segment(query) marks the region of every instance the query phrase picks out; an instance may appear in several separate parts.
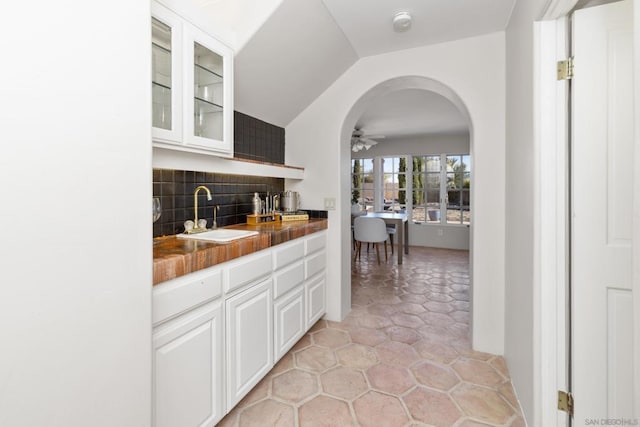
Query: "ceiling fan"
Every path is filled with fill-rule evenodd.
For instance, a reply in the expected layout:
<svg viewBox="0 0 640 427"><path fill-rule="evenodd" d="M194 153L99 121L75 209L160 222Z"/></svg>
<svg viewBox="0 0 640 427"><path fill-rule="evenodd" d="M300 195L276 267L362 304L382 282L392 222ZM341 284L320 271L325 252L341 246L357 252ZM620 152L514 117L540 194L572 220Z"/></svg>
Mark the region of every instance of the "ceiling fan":
<svg viewBox="0 0 640 427"><path fill-rule="evenodd" d="M364 131L356 128L352 133L351 142L351 148L353 152L357 152L363 149L367 150L379 142L374 139L383 139L386 137L383 135L366 135Z"/></svg>

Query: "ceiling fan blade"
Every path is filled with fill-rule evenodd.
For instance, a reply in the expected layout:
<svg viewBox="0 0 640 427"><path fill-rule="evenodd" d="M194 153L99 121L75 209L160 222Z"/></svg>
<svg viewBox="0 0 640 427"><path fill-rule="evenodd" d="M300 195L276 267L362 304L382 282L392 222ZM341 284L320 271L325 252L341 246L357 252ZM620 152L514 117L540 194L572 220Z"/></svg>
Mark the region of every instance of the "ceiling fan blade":
<svg viewBox="0 0 640 427"><path fill-rule="evenodd" d="M384 139L385 137L385 135L381 135L380 134L376 135L363 135L362 138L367 139Z"/></svg>
<svg viewBox="0 0 640 427"><path fill-rule="evenodd" d="M378 144L378 141L376 141L367 137L362 137L364 138L360 138L360 141L364 143L366 145L372 146Z"/></svg>

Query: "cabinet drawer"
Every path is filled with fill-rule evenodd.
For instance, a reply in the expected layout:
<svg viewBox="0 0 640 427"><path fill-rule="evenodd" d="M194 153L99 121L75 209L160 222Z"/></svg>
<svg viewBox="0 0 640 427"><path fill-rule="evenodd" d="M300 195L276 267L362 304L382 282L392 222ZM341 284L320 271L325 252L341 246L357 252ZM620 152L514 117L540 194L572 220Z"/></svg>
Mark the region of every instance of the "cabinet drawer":
<svg viewBox="0 0 640 427"><path fill-rule="evenodd" d="M303 258L304 254L304 240L299 238L299 241L295 241L279 246L274 249L274 269L276 270L281 268L298 260Z"/></svg>
<svg viewBox="0 0 640 427"><path fill-rule="evenodd" d="M240 259L229 264L226 269L226 275L225 292L229 292L257 280L270 274L272 270L272 258L271 251L264 251L260 253L247 256Z"/></svg>
<svg viewBox="0 0 640 427"><path fill-rule="evenodd" d="M152 319L154 324L161 322L196 306L220 296L222 291L222 269L218 267L205 270L174 279L154 286L152 293L153 305Z"/></svg>
<svg viewBox="0 0 640 427"><path fill-rule="evenodd" d="M274 298L275 300L303 282L304 278L304 263L301 261L285 269L274 274Z"/></svg>
<svg viewBox="0 0 640 427"><path fill-rule="evenodd" d="M324 270L326 266L326 251L322 251L318 253L305 258L305 280Z"/></svg>
<svg viewBox="0 0 640 427"><path fill-rule="evenodd" d="M305 255L308 255L318 251L324 249L326 245L326 232L320 232L312 235L306 238L305 243Z"/></svg>

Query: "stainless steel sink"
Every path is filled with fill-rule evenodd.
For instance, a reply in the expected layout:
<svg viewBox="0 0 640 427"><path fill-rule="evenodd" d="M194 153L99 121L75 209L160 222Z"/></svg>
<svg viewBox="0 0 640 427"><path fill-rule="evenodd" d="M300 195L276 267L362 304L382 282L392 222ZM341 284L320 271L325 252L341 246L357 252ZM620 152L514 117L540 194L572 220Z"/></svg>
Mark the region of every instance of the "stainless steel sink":
<svg viewBox="0 0 640 427"><path fill-rule="evenodd" d="M204 232L189 234L177 234L178 238L210 241L220 243L224 243L247 237L258 235L258 231L229 229L215 229Z"/></svg>

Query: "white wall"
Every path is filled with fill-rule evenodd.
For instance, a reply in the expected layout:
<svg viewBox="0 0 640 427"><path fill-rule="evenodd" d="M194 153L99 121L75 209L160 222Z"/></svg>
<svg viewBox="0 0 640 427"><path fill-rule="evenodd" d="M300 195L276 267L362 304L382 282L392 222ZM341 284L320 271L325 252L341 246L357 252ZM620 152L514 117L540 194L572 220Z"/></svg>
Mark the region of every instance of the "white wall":
<svg viewBox="0 0 640 427"><path fill-rule="evenodd" d="M350 158L349 135L356 118L348 118L354 122L345 122L353 106L372 88L394 78L405 76L423 76L441 83L451 89L463 102L471 118L474 193L472 203L474 215L472 250L473 286L473 338L475 348L499 354L503 353L504 331L504 128L505 108L504 33L497 33L483 36L363 58L343 74L337 81L286 127L287 146L286 163L305 167L305 179L300 182L286 182L287 187L301 192L307 208L323 209L325 197L335 197L337 201L336 211L329 212L328 318L340 319L346 315L350 307L349 217L350 213Z"/></svg>
<svg viewBox="0 0 640 427"><path fill-rule="evenodd" d="M470 227L462 225L434 224L417 224L409 223L409 244L413 246L418 246L449 249L466 250L470 250Z"/></svg>
<svg viewBox="0 0 640 427"><path fill-rule="evenodd" d="M634 183L633 220L634 224L633 235L633 254L634 264L633 268L634 304L634 350L636 357L640 354L640 150L636 149L634 159L635 170ZM635 72L634 77L635 95L634 93L635 111L635 147L640 147L640 107L640 74L638 71L640 67L640 0L634 0L634 64ZM640 369L636 369L634 383L634 390L635 396L640 396ZM636 399L634 410L636 415L640 414L640 399Z"/></svg>
<svg viewBox="0 0 640 427"><path fill-rule="evenodd" d="M0 146L0 218L3 226L0 255L0 426L145 426L150 425L152 236L150 213L151 186L150 109L150 50L149 3L125 1L37 1L4 3L0 40L3 62L0 71L0 118L3 136Z"/></svg>
<svg viewBox="0 0 640 427"><path fill-rule="evenodd" d="M535 246L534 223L535 178L534 171L535 158L534 141L534 38L534 21L540 14L544 0L528 1L518 0L506 31L506 66L507 70L506 87L507 98L506 121L506 229L505 250L505 356L517 394L520 400L525 416L531 424L534 419L534 381L538 381L534 368L534 250Z"/></svg>

